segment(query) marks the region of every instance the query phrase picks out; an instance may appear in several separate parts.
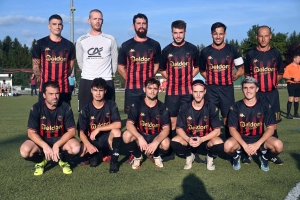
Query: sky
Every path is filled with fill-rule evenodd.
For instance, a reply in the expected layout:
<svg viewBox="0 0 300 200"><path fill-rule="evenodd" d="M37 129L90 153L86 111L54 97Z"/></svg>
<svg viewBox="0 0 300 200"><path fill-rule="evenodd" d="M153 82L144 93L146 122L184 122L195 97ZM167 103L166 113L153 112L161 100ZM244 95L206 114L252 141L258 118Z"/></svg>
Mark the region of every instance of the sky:
<svg viewBox="0 0 300 200"><path fill-rule="evenodd" d="M212 43L210 32L211 25L216 22L223 22L227 27L227 40L236 39L240 42L247 37L247 31L254 25L267 25L274 29L275 33L279 32L284 33L300 32L300 0L274 0L270 1L254 0L216 0L212 1L202 0L134 0L73 0L73 4L76 9L74 13L74 43L78 37L89 32L91 26L87 23L89 11L93 9L100 9L103 13L104 23L102 27L102 31L115 37L119 46L124 42L134 36L134 32L132 28L132 19L135 14L142 13L148 17L148 36L158 41L163 48L172 42L171 27L171 23L176 20L183 20L187 23L186 40L196 45L204 44L206 46ZM21 44L25 44L30 47L33 39L39 39L50 34L47 26L49 17L53 14L58 14L62 16L64 27L62 34L65 38L70 39L70 0L50 0L46 1L42 0L0 0L0 41L9 35L12 39L17 38Z"/></svg>

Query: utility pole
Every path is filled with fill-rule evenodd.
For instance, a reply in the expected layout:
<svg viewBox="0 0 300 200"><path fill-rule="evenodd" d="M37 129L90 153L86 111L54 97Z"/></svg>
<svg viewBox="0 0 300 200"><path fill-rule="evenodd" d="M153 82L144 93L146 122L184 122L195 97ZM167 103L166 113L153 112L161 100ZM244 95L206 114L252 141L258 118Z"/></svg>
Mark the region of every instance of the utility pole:
<svg viewBox="0 0 300 200"><path fill-rule="evenodd" d="M75 8L73 4L73 0L70 0L70 40L73 44L74 42L74 13L76 9ZM73 73L75 77L75 66L73 69Z"/></svg>

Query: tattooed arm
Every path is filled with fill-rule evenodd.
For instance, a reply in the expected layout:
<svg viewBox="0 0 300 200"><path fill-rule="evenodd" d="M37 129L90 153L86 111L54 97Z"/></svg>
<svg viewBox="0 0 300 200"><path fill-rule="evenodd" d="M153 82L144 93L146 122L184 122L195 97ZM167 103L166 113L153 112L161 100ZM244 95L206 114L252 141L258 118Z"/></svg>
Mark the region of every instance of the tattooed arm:
<svg viewBox="0 0 300 200"><path fill-rule="evenodd" d="M41 64L41 60L36 58L32 58L32 66L33 72L35 75L37 79L37 81L40 81L40 72Z"/></svg>

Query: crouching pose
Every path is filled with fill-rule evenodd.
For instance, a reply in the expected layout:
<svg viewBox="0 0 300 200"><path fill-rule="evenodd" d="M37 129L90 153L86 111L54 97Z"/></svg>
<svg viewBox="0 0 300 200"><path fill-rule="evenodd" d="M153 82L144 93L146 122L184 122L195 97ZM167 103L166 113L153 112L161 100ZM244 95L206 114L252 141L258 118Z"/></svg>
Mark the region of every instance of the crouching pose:
<svg viewBox="0 0 300 200"><path fill-rule="evenodd" d="M240 163L241 157L241 151L244 150L248 156L257 155L258 152L261 163L261 170L265 171L269 171L268 160L278 155L283 149L283 143L277 138L272 136L274 133L276 122L276 118L272 111L270 104L266 101L256 98L256 94L259 88L258 83L253 77L248 77L243 80L242 85L242 90L245 98L237 102L230 108L228 126L229 124L230 133L232 137L227 140L224 145L224 151L233 157L233 169L238 171L241 167ZM264 128L264 124L267 128L265 132Z"/></svg>
<svg viewBox="0 0 300 200"><path fill-rule="evenodd" d="M206 92L206 86L202 80L195 80L192 84L192 92L193 98L192 102L184 104L181 109L178 115L176 127L177 136L172 139L171 145L175 152L181 155L186 156L186 163L183 169L191 169L195 156L191 151L196 151L201 149L208 151L207 156L207 170L215 170L215 166L213 161L214 157L223 151L223 140L219 137L220 133L220 122L218 109L215 105L208 102L204 100L204 96Z"/></svg>
<svg viewBox="0 0 300 200"><path fill-rule="evenodd" d="M163 166L162 160L160 155L167 153L170 145L170 140L168 136L170 129L170 115L165 105L160 101L157 98L160 82L154 78L148 78L144 84L144 90L146 97L139 102L132 104L128 115L128 119L126 125L127 130L124 132L123 137L124 142L127 147L128 151L134 155L134 159L132 161L132 169L139 169L142 158L142 151L146 154L153 154L154 162L156 166L162 168Z"/></svg>

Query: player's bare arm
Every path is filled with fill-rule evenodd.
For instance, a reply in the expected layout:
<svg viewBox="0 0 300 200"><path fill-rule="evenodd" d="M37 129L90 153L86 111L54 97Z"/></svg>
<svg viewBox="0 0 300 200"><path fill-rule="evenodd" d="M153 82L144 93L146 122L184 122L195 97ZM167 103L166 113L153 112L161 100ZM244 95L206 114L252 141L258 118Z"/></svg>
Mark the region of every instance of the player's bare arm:
<svg viewBox="0 0 300 200"><path fill-rule="evenodd" d="M206 79L206 72L205 71L201 72L203 71L200 71L201 76Z"/></svg>
<svg viewBox="0 0 300 200"><path fill-rule="evenodd" d="M229 127L229 129L231 136L244 148L245 146L245 148L247 147L247 143L243 140L240 134L236 129L235 127Z"/></svg>
<svg viewBox="0 0 300 200"><path fill-rule="evenodd" d="M126 70L124 65L118 65L118 71L119 73L123 78L124 79L126 80Z"/></svg>
<svg viewBox="0 0 300 200"><path fill-rule="evenodd" d="M75 60L70 60L69 63L68 76L70 76L72 74L74 66Z"/></svg>
<svg viewBox="0 0 300 200"><path fill-rule="evenodd" d="M265 142L274 134L275 126L276 125L269 125L266 130L263 134L261 138L256 142L258 147L258 148Z"/></svg>
<svg viewBox="0 0 300 200"><path fill-rule="evenodd" d="M202 137L201 137L203 142L211 140L211 139L219 136L221 132L221 129L220 128L216 128L208 134Z"/></svg>
<svg viewBox="0 0 300 200"><path fill-rule="evenodd" d="M283 77L283 75L281 74L279 75L277 75L277 82L279 82Z"/></svg>
<svg viewBox="0 0 300 200"><path fill-rule="evenodd" d="M43 141L41 137L39 136L35 130L29 129L28 130L28 137L36 144L41 147L42 147L43 151L45 155L45 157L47 160L51 160L52 159L52 155L53 153L52 149L47 143Z"/></svg>
<svg viewBox="0 0 300 200"><path fill-rule="evenodd" d="M154 139L148 146L147 151L146 149L146 153L153 154L154 152L162 141L166 138L167 138L170 131L170 126L164 126L162 130Z"/></svg>
<svg viewBox="0 0 300 200"><path fill-rule="evenodd" d="M82 142L84 146L84 149L82 153L85 153L85 149L86 147L86 151L90 153L91 154L96 153L94 152L98 152L98 150L95 146L91 144L84 132L80 130L80 136L79 134L80 139Z"/></svg>
<svg viewBox="0 0 300 200"><path fill-rule="evenodd" d="M189 145L189 143L190 137L188 137L184 130L181 128L176 128L176 131L177 135L184 139Z"/></svg>
<svg viewBox="0 0 300 200"><path fill-rule="evenodd" d="M148 145L148 144L143 137L137 130L133 123L134 122L128 121L126 123L126 129L138 139L138 141L141 151L143 151L147 149Z"/></svg>
<svg viewBox="0 0 300 200"><path fill-rule="evenodd" d="M166 71L160 71L160 74L166 79L168 79L168 75Z"/></svg>
<svg viewBox="0 0 300 200"><path fill-rule="evenodd" d="M199 67L194 67L193 72L193 77L195 77L199 72Z"/></svg>
<svg viewBox="0 0 300 200"><path fill-rule="evenodd" d="M239 78L244 75L244 65L243 65L239 67L238 67L236 72L233 76L234 81L238 79Z"/></svg>
<svg viewBox="0 0 300 200"><path fill-rule="evenodd" d="M69 128L65 134L53 145L58 145L56 146L61 147L68 142L71 138L75 137L75 133L76 133L75 127L71 127L73 128Z"/></svg>
<svg viewBox="0 0 300 200"><path fill-rule="evenodd" d="M91 140L95 140L95 138L100 132L107 131L111 131L113 129L120 129L121 127L121 122L114 122L110 124L109 125L97 127L93 132L92 130L91 137L90 135Z"/></svg>
<svg viewBox="0 0 300 200"><path fill-rule="evenodd" d="M159 69L159 63L155 63L154 66L154 74L153 76L154 78Z"/></svg>
<svg viewBox="0 0 300 200"><path fill-rule="evenodd" d="M32 61L32 66L33 72L37 78L37 81L41 80L40 79L40 72L41 64L41 60L36 58L33 58Z"/></svg>

